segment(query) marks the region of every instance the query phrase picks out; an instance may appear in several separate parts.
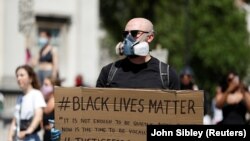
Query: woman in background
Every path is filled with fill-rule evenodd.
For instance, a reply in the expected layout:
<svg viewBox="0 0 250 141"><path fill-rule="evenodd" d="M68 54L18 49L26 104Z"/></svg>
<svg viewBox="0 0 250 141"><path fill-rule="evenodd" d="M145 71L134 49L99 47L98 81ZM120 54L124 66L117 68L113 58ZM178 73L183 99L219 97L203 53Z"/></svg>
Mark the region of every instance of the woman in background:
<svg viewBox="0 0 250 141"><path fill-rule="evenodd" d="M18 98L14 115L14 117L11 124L8 136L8 141L18 140L29 141L40 141L40 139L37 133L40 129L40 124L42 120L43 114L43 108L47 106L46 105L45 101L41 92L39 89L39 84L36 75L34 71L30 66L26 65L23 65L16 68L16 78L17 82L23 93L23 95L22 96Z"/></svg>
<svg viewBox="0 0 250 141"><path fill-rule="evenodd" d="M46 77L44 80L44 82L41 88L41 90L43 94L45 100L47 104L47 107L44 108L43 119L43 125L44 133L43 140L45 141L49 141L51 138L51 134L50 132L52 128L49 122L49 118L50 120L54 120L54 110L55 106L54 91L55 81L50 77Z"/></svg>
<svg viewBox="0 0 250 141"><path fill-rule="evenodd" d="M38 65L38 77L41 85L44 81L44 78L49 77L51 77L56 80L58 75L58 56L57 49L50 44L51 37L51 33L48 31L41 31L39 35L38 43L41 48L37 57L33 59L32 60L31 65L34 66Z"/></svg>
<svg viewBox="0 0 250 141"><path fill-rule="evenodd" d="M216 95L215 99L217 108L222 109L223 118L221 122L217 123L220 124L247 124L246 115L247 111L250 111L250 94L249 92L244 86L240 80L239 76L235 73L234 72L230 72L224 82L218 87L216 91Z"/></svg>

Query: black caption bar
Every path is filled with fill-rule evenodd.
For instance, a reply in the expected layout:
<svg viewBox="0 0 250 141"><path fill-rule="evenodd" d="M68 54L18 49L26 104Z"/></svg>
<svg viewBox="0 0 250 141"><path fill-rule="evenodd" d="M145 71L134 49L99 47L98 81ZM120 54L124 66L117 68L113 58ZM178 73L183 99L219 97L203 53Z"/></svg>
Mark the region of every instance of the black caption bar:
<svg viewBox="0 0 250 141"><path fill-rule="evenodd" d="M222 141L222 139L231 139L241 141L245 141L250 140L250 126L248 125L147 125L147 141L161 141L169 139L182 139L189 140L202 141L206 140L212 141L210 140L217 141Z"/></svg>

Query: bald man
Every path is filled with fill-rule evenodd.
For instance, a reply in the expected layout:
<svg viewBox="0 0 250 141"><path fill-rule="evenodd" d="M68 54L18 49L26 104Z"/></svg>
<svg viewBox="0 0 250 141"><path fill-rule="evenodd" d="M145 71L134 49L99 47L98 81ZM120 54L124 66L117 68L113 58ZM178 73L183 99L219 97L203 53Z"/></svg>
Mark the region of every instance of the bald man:
<svg viewBox="0 0 250 141"><path fill-rule="evenodd" d="M124 41L119 43L116 48L118 48L118 54L125 56L124 58L117 61L109 64L103 67L99 75L96 85L96 87L102 87L125 88L143 88L164 89L168 89L179 90L180 88L179 78L174 68L171 67L171 66L160 61L156 58L150 55L149 44L153 41L154 37L154 31L152 22L147 19L143 18L134 18L129 20L125 27L125 29L123 32Z"/></svg>
<svg viewBox="0 0 250 141"><path fill-rule="evenodd" d="M103 67L99 75L96 85L96 87L102 87L125 88L145 88L164 89L168 89L179 90L180 88L179 78L175 70L169 65L159 61L159 60L149 54L149 44L154 40L154 35L153 24L148 20L144 18L134 18L127 22L124 32L123 31L124 40L122 43L118 43L119 53L126 57L115 62L109 64ZM54 129L57 131L52 133L52 137L59 138L61 133L58 129ZM163 76L162 74L169 74ZM163 81L163 79L166 80L168 81Z"/></svg>

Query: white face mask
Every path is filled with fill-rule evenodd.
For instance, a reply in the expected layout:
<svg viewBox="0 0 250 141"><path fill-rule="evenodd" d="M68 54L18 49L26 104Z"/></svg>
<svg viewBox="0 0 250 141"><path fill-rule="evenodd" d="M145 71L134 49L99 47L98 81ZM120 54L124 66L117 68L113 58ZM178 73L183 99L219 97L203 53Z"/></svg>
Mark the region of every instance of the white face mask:
<svg viewBox="0 0 250 141"><path fill-rule="evenodd" d="M38 43L40 47L44 47L48 42L48 39L43 37L40 37L38 41Z"/></svg>
<svg viewBox="0 0 250 141"><path fill-rule="evenodd" d="M144 42L140 42L133 47L134 49L134 54L140 56L144 56L148 55L149 51L149 44L147 42L143 41Z"/></svg>

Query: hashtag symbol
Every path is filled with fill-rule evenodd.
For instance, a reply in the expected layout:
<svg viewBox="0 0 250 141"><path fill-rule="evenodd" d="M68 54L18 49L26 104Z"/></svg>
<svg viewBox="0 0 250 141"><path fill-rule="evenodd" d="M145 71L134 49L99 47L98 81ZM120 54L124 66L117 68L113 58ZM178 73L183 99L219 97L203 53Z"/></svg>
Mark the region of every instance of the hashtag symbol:
<svg viewBox="0 0 250 141"><path fill-rule="evenodd" d="M63 108L64 112L67 108L71 107L67 104L70 103L69 98L70 97L65 97L67 98L63 97L62 101L59 101L60 105L58 107L60 108L60 112Z"/></svg>

